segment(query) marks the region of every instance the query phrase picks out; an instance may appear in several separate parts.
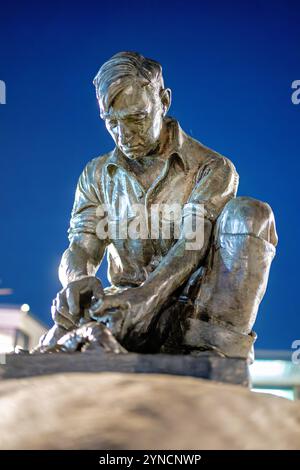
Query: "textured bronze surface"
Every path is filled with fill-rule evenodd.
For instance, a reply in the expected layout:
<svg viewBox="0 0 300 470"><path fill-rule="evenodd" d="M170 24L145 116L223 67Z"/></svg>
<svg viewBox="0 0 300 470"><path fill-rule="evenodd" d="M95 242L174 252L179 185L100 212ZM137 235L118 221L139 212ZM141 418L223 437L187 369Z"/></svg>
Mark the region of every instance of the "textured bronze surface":
<svg viewBox="0 0 300 470"><path fill-rule="evenodd" d="M277 238L273 213L268 204L249 197L236 197L238 186L238 174L230 160L210 149L186 134L175 119L167 116L171 101L171 91L164 87L161 65L136 53L124 52L115 55L101 67L94 80L101 116L115 143L114 150L89 162L79 178L70 224L69 235L70 244L62 257L59 273L63 288L53 303L52 312L55 325L41 341L41 350L56 346L59 339L69 331L81 327L81 336L89 343L85 323L92 321L104 324L122 347L132 352L186 354L196 351L212 350L221 356L249 358L256 335L252 330L260 303L266 290L270 266L275 253ZM163 220L168 226L170 236L153 237L150 230L157 221L152 211L153 207L174 204L183 210L179 236L175 236L174 222ZM119 230L134 219L137 205L142 208L144 222L134 233L146 229L146 236L115 237L110 232L104 236L103 207L107 210L109 226ZM190 234L184 227L195 207L202 207L195 219L201 229L202 242L197 249L187 249L187 241ZM95 275L106 251L108 258L110 287L104 290Z"/></svg>

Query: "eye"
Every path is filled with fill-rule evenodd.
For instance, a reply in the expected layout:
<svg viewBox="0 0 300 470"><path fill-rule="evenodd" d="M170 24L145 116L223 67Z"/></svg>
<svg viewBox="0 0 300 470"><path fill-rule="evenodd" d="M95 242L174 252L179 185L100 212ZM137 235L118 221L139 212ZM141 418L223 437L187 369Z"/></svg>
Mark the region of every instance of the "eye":
<svg viewBox="0 0 300 470"><path fill-rule="evenodd" d="M142 122L146 117L146 115L144 114L138 114L140 115L135 115L130 118L130 121L138 123Z"/></svg>

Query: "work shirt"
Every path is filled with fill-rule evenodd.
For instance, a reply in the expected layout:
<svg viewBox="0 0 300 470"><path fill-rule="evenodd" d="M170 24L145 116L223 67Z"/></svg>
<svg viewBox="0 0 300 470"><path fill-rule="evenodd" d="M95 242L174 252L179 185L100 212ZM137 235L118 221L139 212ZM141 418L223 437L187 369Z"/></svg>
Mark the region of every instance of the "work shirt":
<svg viewBox="0 0 300 470"><path fill-rule="evenodd" d="M238 184L238 175L233 164L226 158L206 147L189 136L182 130L176 120L166 116L165 121L166 130L165 138L161 145L158 156L165 161L161 172L149 189L145 190L139 182L131 167L129 159L116 147L112 152L94 159L87 164L79 179L70 223L69 236L70 241L83 234L91 234L99 237L99 224L103 218L102 208L105 204L110 222L117 227L127 218L128 224L135 216L134 207L138 204L145 208L145 220L148 225L151 217L151 208L155 204L181 205L179 207L189 207L194 204L202 204L204 209L203 216L214 223L226 203L236 195ZM107 250L109 269L108 275L112 284L119 287L140 285L157 266L176 241L170 229L171 238L167 239L160 236L156 239L146 238L113 238L109 236L102 240ZM127 209L124 213L124 202Z"/></svg>

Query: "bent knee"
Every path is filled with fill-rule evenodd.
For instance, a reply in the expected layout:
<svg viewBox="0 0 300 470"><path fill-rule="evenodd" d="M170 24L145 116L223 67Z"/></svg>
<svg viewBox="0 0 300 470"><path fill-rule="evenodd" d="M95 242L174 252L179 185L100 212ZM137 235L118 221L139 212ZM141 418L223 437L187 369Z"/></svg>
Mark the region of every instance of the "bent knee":
<svg viewBox="0 0 300 470"><path fill-rule="evenodd" d="M230 200L225 206L218 219L219 229L219 233L242 234L251 234L261 238L271 243L276 247L278 240L276 230L274 215L272 209L267 203L248 197L238 197Z"/></svg>

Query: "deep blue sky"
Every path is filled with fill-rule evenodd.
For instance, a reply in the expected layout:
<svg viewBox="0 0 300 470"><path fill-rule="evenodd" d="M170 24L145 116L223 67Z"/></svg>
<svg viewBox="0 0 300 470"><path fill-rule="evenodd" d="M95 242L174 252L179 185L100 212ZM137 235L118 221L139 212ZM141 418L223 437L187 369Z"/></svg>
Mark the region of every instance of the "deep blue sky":
<svg viewBox="0 0 300 470"><path fill-rule="evenodd" d="M300 173L299 150L300 105L296 106L291 103L291 82L300 78L300 3L285 1L175 1L151 0L151 2L117 0L92 2L2 2L0 9L0 78L7 84L7 105L0 105L1 206L0 287L13 287L14 295L1 298L1 302L30 303L33 312L50 324L50 304L60 285L56 274L61 255L67 245L67 228L78 176L88 160L111 149L112 141L99 117L92 80L100 65L112 55L120 50L136 50L161 62L164 70L165 84L173 89L173 102L170 113L179 120L183 128L194 137L233 160L240 175L239 194L252 196L270 203L275 213L279 237L278 252L272 267L268 289L260 309L256 327L259 337L257 346L261 348L289 348L293 339L300 338L299 299L300 233L299 210ZM105 280L105 267L99 275Z"/></svg>

